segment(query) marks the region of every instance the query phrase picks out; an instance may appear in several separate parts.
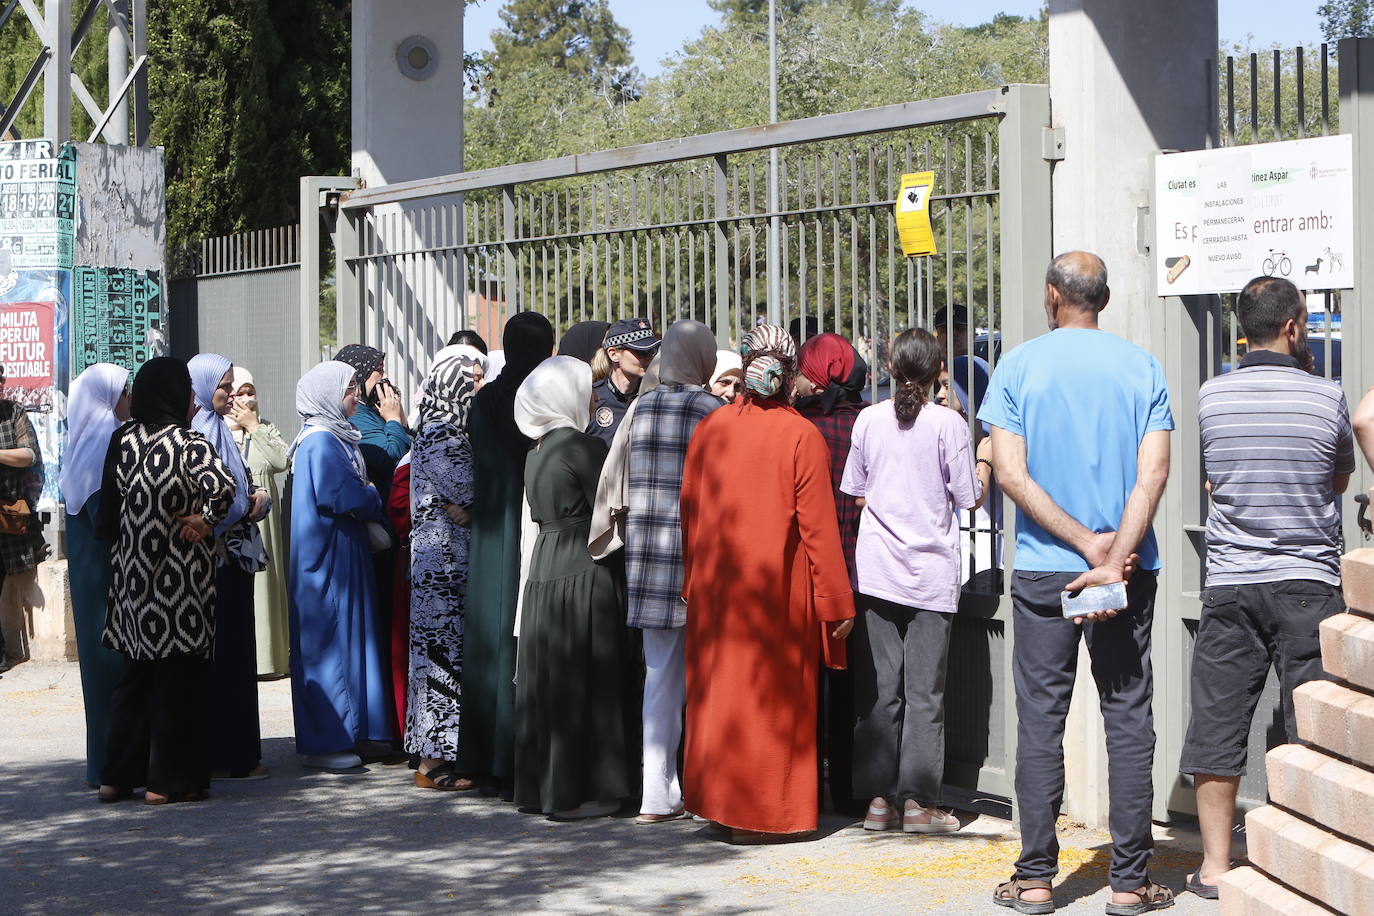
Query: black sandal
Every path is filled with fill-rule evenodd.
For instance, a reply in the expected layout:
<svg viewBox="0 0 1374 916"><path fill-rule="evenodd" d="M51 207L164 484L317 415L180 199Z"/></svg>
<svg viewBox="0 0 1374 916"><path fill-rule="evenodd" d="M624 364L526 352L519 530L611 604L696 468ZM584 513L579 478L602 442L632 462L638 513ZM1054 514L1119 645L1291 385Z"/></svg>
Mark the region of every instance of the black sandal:
<svg viewBox="0 0 1374 916"><path fill-rule="evenodd" d="M1175 895L1172 889L1152 882L1148 882L1138 890L1129 892L1139 897L1139 902L1134 904L1107 903L1105 910L1107 916L1132 916L1173 906L1175 902Z"/></svg>
<svg viewBox="0 0 1374 916"><path fill-rule="evenodd" d="M1048 901L1026 901L1021 897L1024 892L1031 889L1052 890L1052 882L1042 879L1029 879L1013 876L1010 880L996 886L992 902L1000 906L1013 908L1016 912L1033 916L1055 913L1056 906L1052 899Z"/></svg>
<svg viewBox="0 0 1374 916"><path fill-rule="evenodd" d="M474 780L458 775L454 763L445 763L431 769L425 773L416 768L414 780L417 787L442 791L464 791L476 788Z"/></svg>

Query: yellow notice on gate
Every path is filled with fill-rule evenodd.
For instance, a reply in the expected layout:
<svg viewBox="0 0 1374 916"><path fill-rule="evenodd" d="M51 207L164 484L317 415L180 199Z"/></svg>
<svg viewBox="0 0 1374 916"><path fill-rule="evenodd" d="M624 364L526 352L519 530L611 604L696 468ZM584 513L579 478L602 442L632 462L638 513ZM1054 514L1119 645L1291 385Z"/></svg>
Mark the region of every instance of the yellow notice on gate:
<svg viewBox="0 0 1374 916"><path fill-rule="evenodd" d="M934 170L903 175L895 207L896 221L903 252L908 257L928 256L937 253L929 211L929 206L934 184Z"/></svg>

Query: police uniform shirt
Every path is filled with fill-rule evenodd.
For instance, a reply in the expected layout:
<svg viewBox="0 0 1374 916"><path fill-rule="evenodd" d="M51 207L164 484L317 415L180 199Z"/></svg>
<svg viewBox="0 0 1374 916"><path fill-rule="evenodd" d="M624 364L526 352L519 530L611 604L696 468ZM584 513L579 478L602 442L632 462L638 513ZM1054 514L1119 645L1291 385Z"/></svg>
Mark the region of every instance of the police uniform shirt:
<svg viewBox="0 0 1374 916"><path fill-rule="evenodd" d="M622 394L608 377L594 384L592 390L595 402L587 432L603 441L609 446L635 394Z"/></svg>

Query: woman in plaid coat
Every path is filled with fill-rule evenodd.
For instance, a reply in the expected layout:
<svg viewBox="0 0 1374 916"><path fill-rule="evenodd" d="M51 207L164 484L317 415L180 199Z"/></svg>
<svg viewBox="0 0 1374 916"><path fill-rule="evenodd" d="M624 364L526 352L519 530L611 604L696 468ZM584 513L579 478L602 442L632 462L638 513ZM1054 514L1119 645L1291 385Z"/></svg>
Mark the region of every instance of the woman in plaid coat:
<svg viewBox="0 0 1374 916"><path fill-rule="evenodd" d="M660 350L659 385L638 398L630 418L629 473L629 510L625 522L625 552L629 602L628 625L642 630L646 668L643 705L643 798L637 824L654 824L683 816L682 793L677 770L677 754L682 732L682 711L686 695L685 644L686 606L682 599L683 568L679 500L683 466L689 442L698 423L723 403L705 390L716 362L715 334L701 322L682 320L669 327Z"/></svg>

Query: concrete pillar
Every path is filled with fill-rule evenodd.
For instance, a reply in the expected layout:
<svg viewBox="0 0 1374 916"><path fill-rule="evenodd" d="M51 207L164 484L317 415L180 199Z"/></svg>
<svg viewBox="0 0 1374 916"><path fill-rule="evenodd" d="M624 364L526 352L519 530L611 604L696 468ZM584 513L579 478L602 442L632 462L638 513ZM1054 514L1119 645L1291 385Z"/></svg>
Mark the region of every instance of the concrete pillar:
<svg viewBox="0 0 1374 916"><path fill-rule="evenodd" d="M1087 249L1101 255L1107 264L1112 295L1101 326L1163 357L1158 313L1166 301L1154 298L1144 210L1150 203L1152 158L1162 149L1204 149L1213 120L1205 80L1206 62L1218 56L1217 5L1205 0L1160 0L1148 4L1130 0L1049 0L1050 76L1053 124L1064 129L1064 157L1053 174L1053 250ZM1075 820L1104 826L1108 815L1107 760L1097 699L1085 647L1080 654L1078 685L1065 737L1067 786L1064 811ZM1160 693L1162 608L1156 607L1156 697ZM1156 761L1157 785L1177 766L1177 761ZM1166 589L1160 588L1159 602L1168 601ZM1156 729L1163 726L1157 701Z"/></svg>
<svg viewBox="0 0 1374 916"><path fill-rule="evenodd" d="M356 0L352 5L352 163L355 174L368 187L459 172L463 167L462 109L464 83L463 60L463 4L447 0Z"/></svg>
<svg viewBox="0 0 1374 916"><path fill-rule="evenodd" d="M1205 62L1218 54L1217 5L1205 0L1049 0L1050 74L1052 112L1055 125L1065 128L1065 158L1054 168L1054 250L1088 249L1105 258L1113 297L1101 320L1104 327L1148 348L1150 341L1150 309L1155 308L1148 256L1138 232L1138 212L1149 205L1152 157L1162 149L1203 149L1211 121L1204 81Z"/></svg>

